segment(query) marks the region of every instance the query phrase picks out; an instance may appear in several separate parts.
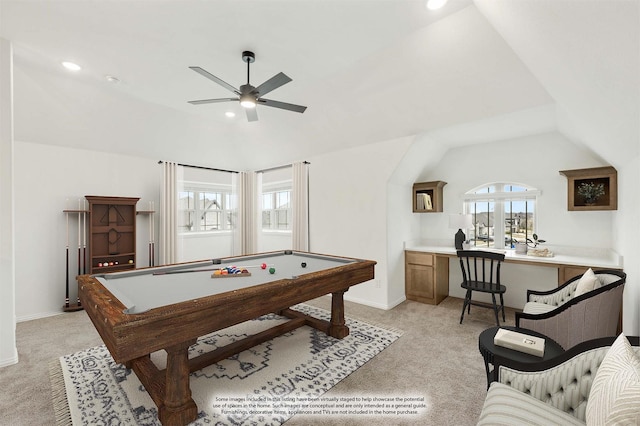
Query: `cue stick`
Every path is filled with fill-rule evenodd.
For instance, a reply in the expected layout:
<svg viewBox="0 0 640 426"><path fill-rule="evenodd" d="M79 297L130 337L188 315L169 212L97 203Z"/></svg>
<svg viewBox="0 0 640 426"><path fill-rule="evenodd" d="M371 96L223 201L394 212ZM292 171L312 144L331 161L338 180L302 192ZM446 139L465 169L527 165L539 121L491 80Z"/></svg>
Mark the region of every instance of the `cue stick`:
<svg viewBox="0 0 640 426"><path fill-rule="evenodd" d="M87 214L84 200L83 203L83 210L82 214L83 220L83 274L86 274L86 242L87 218Z"/></svg>
<svg viewBox="0 0 640 426"><path fill-rule="evenodd" d="M149 242L148 246L149 260L149 267L153 266L152 261L152 214L150 211L149 216ZM149 201L149 209L151 212L151 208L152 204L151 201Z"/></svg>
<svg viewBox="0 0 640 426"><path fill-rule="evenodd" d="M81 275L81 235L82 237L81 230L81 202L79 198L78 200L78 276Z"/></svg>
<svg viewBox="0 0 640 426"><path fill-rule="evenodd" d="M155 266L155 210L154 212L155 206L155 202L151 200L151 211L152 211L150 219L151 219L151 233L152 253L152 266Z"/></svg>
<svg viewBox="0 0 640 426"><path fill-rule="evenodd" d="M78 273L77 277L81 275L81 235L82 237L81 230L81 201L82 200L78 199ZM79 300L79 295L78 297L78 302Z"/></svg>
<svg viewBox="0 0 640 426"><path fill-rule="evenodd" d="M68 308L69 306L69 213L65 211L66 219L66 275L66 290L65 307Z"/></svg>
<svg viewBox="0 0 640 426"><path fill-rule="evenodd" d="M82 262L83 266L82 271L83 269L83 274L87 274L86 265L87 261L86 256L86 245L87 215L85 201L83 198L82 203L83 233L83 257ZM77 296L77 305L81 307L81 302L79 298L79 293Z"/></svg>

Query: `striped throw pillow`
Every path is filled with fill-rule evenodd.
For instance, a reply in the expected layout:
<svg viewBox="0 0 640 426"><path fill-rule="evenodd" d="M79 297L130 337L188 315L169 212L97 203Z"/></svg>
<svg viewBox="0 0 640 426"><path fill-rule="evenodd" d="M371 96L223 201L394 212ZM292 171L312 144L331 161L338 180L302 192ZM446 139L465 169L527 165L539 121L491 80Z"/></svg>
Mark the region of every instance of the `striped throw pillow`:
<svg viewBox="0 0 640 426"><path fill-rule="evenodd" d="M588 426L615 425L640 425L640 360L634 352L625 336L621 333L607 353L596 373L588 398L586 410L586 422Z"/></svg>

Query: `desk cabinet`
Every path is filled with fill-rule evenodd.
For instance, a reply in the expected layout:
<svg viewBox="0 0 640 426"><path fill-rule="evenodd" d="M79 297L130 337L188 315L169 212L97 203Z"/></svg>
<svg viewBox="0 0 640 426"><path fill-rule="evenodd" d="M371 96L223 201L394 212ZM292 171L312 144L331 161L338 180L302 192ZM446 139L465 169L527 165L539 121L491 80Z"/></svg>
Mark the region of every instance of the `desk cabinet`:
<svg viewBox="0 0 640 426"><path fill-rule="evenodd" d="M405 291L407 299L429 304L437 305L448 295L449 287L449 264L447 256L441 256L431 253L409 251L405 251Z"/></svg>
<svg viewBox="0 0 640 426"><path fill-rule="evenodd" d="M559 265L558 270L558 284L559 286L565 283L570 279L578 275L584 274L589 268L588 266L561 265ZM602 270L608 268L602 268L592 267L592 270L595 271ZM618 269L617 267L613 269Z"/></svg>

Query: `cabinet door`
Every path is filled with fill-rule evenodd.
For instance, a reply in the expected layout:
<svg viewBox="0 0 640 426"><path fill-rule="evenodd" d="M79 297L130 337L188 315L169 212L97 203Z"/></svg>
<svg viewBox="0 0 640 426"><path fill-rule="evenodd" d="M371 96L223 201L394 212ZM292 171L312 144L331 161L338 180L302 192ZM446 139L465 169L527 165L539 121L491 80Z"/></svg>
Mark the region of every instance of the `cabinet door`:
<svg viewBox="0 0 640 426"><path fill-rule="evenodd" d="M434 270L433 266L414 264L407 264L406 271L406 288L405 288L407 299L430 303L435 300L435 293Z"/></svg>

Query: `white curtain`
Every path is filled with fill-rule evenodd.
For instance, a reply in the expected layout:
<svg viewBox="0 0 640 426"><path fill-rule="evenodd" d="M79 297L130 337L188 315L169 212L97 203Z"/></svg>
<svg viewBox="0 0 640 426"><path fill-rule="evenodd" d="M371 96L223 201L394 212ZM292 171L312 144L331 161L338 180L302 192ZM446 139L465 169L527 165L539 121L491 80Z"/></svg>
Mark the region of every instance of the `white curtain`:
<svg viewBox="0 0 640 426"><path fill-rule="evenodd" d="M177 163L169 162L163 162L163 178L161 199L160 238L160 264L169 264L179 262L180 256L179 257L177 203L179 187L179 175L181 172L181 168Z"/></svg>
<svg viewBox="0 0 640 426"><path fill-rule="evenodd" d="M236 237L234 243L234 255L254 254L257 250L258 230L258 191L257 174L254 172L241 172L237 174L237 184L236 184L238 199L238 216Z"/></svg>
<svg viewBox="0 0 640 426"><path fill-rule="evenodd" d="M300 251L309 251L309 196L308 191L309 187L308 180L308 163L304 162L293 163L292 190L292 249Z"/></svg>

